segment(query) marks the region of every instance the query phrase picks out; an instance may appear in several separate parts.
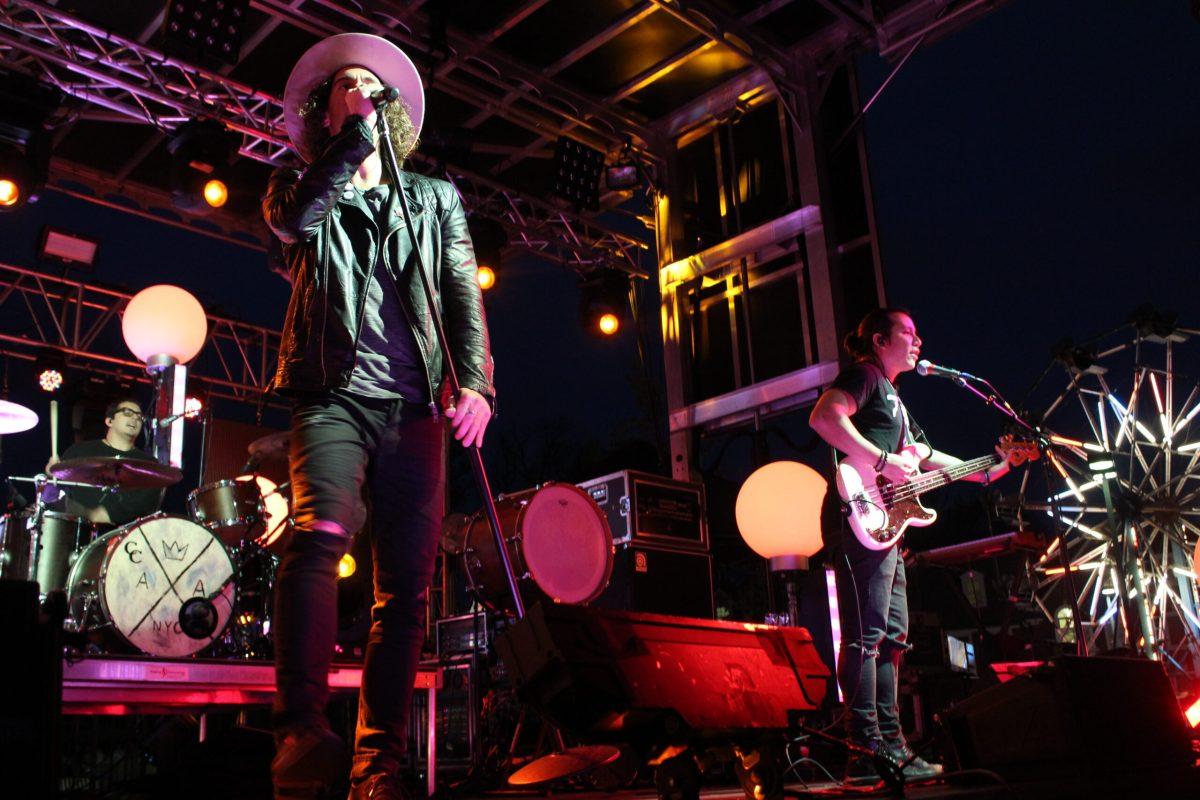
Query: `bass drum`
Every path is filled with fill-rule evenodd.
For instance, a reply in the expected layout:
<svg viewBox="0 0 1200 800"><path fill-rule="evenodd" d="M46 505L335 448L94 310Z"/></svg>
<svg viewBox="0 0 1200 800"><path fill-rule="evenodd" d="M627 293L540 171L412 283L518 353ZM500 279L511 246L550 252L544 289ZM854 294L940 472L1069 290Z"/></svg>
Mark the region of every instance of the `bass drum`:
<svg viewBox="0 0 1200 800"><path fill-rule="evenodd" d="M219 540L205 528L185 518L160 514L138 520L99 537L78 557L68 577L68 627L87 632L101 644L118 649L133 649L154 656L179 657L194 654L221 636L232 615L235 592L233 563ZM208 598L215 613L215 630L203 638L192 638L181 631L179 610L188 599Z"/></svg>
<svg viewBox="0 0 1200 800"><path fill-rule="evenodd" d="M500 497L496 503L499 520L524 602L528 605L544 598L556 603L585 604L597 598L608 585L613 564L614 550L610 528L605 515L586 492L571 484L549 483L537 489ZM482 510L465 521L461 542L465 571L472 591L481 602L496 610L514 611L511 596L486 515Z"/></svg>

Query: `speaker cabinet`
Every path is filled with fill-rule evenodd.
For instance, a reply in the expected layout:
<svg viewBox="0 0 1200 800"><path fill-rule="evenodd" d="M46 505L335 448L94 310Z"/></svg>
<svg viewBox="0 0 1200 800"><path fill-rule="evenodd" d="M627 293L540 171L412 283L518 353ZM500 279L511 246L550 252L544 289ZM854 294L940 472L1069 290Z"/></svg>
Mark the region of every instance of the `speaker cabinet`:
<svg viewBox="0 0 1200 800"><path fill-rule="evenodd" d="M1051 664L982 691L953 706L943 716L961 767L991 770L1014 779L1043 777L1067 774L1086 776L1187 766L1191 761L1190 733L1161 662L1138 659L1101 657L1089 658L1063 656Z"/></svg>
<svg viewBox="0 0 1200 800"><path fill-rule="evenodd" d="M681 551L646 546L628 545L616 549L609 587L591 604L601 608L711 619L715 616L712 565L712 557L706 553Z"/></svg>

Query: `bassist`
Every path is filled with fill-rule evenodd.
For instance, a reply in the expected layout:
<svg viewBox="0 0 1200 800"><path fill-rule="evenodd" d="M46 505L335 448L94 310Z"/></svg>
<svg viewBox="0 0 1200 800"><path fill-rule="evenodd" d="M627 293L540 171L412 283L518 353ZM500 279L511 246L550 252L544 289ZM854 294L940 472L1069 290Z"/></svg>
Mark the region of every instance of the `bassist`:
<svg viewBox="0 0 1200 800"><path fill-rule="evenodd" d="M904 738L898 713L898 675L900 658L907 648L908 614L904 564L898 546L876 551L863 546L845 526L845 507L832 485L822 512L823 539L837 576L842 644L838 678L846 701L850 736L855 743L897 764L909 762L903 773L908 780L930 779L941 772L941 765L932 765L913 755ZM871 465L875 473L894 484L903 484L923 469L943 469L963 462L930 447L922 430L907 414L894 384L899 374L915 369L922 343L910 314L900 309L872 310L845 339L844 348L855 362L843 370L818 400L810 416L810 425L825 441L846 458ZM873 783L879 779L873 758L858 755L847 767L847 783ZM1010 466L1005 461L966 479L986 482L1004 475Z"/></svg>

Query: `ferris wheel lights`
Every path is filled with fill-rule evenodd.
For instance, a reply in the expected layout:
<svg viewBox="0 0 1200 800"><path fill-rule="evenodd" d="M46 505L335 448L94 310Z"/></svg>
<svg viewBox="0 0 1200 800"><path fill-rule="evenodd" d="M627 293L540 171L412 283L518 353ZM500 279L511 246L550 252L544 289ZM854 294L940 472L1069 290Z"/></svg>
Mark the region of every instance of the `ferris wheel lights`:
<svg viewBox="0 0 1200 800"><path fill-rule="evenodd" d="M1049 437L1051 442L1065 446L1082 447L1086 446L1084 442L1078 440L1072 439L1055 434L1053 434Z"/></svg>
<svg viewBox="0 0 1200 800"><path fill-rule="evenodd" d="M1091 452L1099 453L1106 452L1106 448L1100 444L1088 442L1083 444L1083 448Z"/></svg>
<svg viewBox="0 0 1200 800"><path fill-rule="evenodd" d="M1194 451L1200 448L1200 441L1193 442L1180 446L1178 449L1179 452L1189 452Z"/></svg>
<svg viewBox="0 0 1200 800"><path fill-rule="evenodd" d="M1200 403L1197 403L1187 414L1178 420L1174 429L1174 433L1180 432L1200 411Z"/></svg>

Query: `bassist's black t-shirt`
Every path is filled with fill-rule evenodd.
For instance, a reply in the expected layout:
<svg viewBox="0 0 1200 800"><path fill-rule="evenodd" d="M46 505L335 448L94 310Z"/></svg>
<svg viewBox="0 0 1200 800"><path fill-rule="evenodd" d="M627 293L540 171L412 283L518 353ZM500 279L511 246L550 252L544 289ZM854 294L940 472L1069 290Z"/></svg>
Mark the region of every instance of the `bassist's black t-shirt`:
<svg viewBox="0 0 1200 800"><path fill-rule="evenodd" d="M862 436L880 449L894 453L899 451L907 438L928 444L923 431L907 413L894 386L877 365L864 361L855 363L840 372L830 387L843 391L855 401L857 410L849 419ZM832 479L822 508L822 535L827 548L841 543L843 535L843 519L840 499Z"/></svg>

